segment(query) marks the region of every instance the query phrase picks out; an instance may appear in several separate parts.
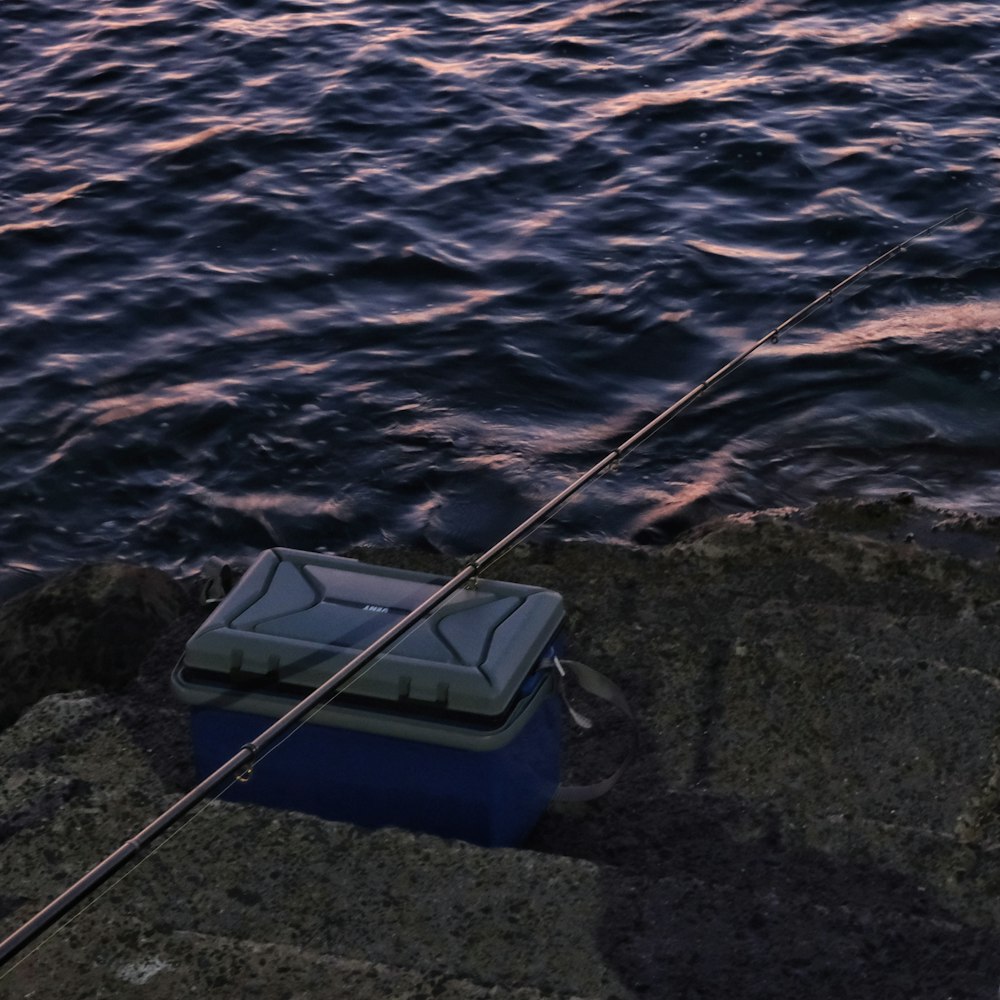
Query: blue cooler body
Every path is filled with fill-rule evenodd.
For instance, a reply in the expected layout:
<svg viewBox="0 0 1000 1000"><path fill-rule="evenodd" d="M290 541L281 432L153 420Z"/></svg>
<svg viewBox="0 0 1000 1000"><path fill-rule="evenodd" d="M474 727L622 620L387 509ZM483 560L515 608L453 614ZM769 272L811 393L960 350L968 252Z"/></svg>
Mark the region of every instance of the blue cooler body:
<svg viewBox="0 0 1000 1000"><path fill-rule="evenodd" d="M456 592L350 682L329 704L257 762L248 780L233 782L224 797L372 826L394 825L493 846L517 844L533 827L558 786L560 710L550 662L564 617L562 597L545 589L480 579L475 588ZM442 577L370 565L341 557L280 548L265 551L191 638L171 680L175 692L189 707L198 777L208 775L447 581Z"/></svg>

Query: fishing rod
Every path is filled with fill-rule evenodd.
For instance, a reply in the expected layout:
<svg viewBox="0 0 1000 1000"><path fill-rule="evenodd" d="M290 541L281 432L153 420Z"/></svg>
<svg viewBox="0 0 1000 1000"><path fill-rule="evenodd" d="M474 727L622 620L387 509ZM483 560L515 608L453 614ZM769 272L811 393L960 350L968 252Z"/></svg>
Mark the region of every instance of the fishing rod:
<svg viewBox="0 0 1000 1000"><path fill-rule="evenodd" d="M247 775L257 761L281 739L288 736L329 701L358 674L459 589L475 584L482 571L500 559L554 514L585 486L619 462L622 457L656 433L705 393L746 362L761 347L793 329L867 275L881 267L917 241L972 214L971 208L965 208L927 227L873 259L790 316L636 431L489 549L463 567L454 576L310 693L153 821L86 874L0 943L0 967L24 948L78 902L86 897L147 845L227 782Z"/></svg>

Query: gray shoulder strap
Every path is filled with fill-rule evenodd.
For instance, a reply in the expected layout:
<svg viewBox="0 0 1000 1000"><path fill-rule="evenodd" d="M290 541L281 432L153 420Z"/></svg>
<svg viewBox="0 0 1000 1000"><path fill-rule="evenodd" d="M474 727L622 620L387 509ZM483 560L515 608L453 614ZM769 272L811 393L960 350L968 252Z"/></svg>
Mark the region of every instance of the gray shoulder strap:
<svg viewBox="0 0 1000 1000"><path fill-rule="evenodd" d="M629 752L614 773L601 781L585 785L559 785L553 797L554 802L580 802L593 800L607 793L617 782L629 763L635 750L636 734L634 715L621 689L608 678L596 670L577 661L560 660L557 656L554 660L558 679L558 689L575 723L581 728L591 729L591 722L571 705L566 697L565 686L567 677L571 676L579 686L590 694L611 704L625 715L630 727L632 738Z"/></svg>
<svg viewBox="0 0 1000 1000"><path fill-rule="evenodd" d="M199 582L199 598L203 604L214 604L220 602L233 586L234 575L230 565L217 556L212 556L206 562L202 569Z"/></svg>

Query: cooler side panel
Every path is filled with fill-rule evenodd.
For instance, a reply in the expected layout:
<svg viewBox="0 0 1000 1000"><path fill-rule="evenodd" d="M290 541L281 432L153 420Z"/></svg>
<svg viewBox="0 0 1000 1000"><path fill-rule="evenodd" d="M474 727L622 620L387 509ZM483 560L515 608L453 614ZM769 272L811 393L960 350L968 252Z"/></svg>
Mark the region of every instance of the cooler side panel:
<svg viewBox="0 0 1000 1000"><path fill-rule="evenodd" d="M548 804L559 781L559 699L555 694L547 696L515 739L495 750L478 752L371 733L307 724L258 762L247 782L234 781L223 793L225 799L311 813L325 819L345 821L368 827L392 825L490 846L510 846L519 843L529 833ZM209 707L192 706L191 721L199 779L212 772L258 735L267 720L252 714Z"/></svg>

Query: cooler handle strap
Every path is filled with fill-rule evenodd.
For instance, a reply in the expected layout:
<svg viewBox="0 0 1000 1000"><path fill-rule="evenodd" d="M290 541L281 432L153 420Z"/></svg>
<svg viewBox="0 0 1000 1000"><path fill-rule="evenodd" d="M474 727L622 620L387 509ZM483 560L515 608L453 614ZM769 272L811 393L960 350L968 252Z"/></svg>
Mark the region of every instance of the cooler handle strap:
<svg viewBox="0 0 1000 1000"><path fill-rule="evenodd" d="M199 600L205 604L212 604L219 603L232 588L234 581L234 574L231 566L222 559L216 556L212 556L206 562L202 568L198 583Z"/></svg>
<svg viewBox="0 0 1000 1000"><path fill-rule="evenodd" d="M593 668L579 662L552 657L557 673L557 689L575 724L583 729L591 729L591 721L571 705L566 694L566 681L569 675L586 692L611 704L624 714L628 720L632 739L628 753L616 770L608 777L595 783L583 785L559 785L554 793L553 802L585 802L601 797L613 788L630 762L636 748L636 734L635 717L621 689L603 674Z"/></svg>

